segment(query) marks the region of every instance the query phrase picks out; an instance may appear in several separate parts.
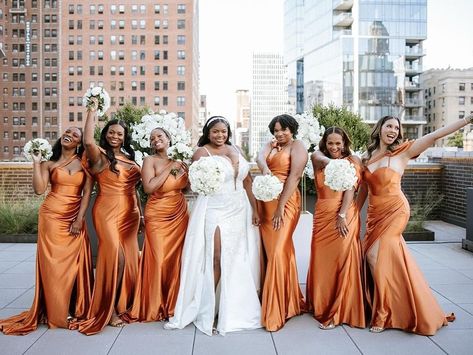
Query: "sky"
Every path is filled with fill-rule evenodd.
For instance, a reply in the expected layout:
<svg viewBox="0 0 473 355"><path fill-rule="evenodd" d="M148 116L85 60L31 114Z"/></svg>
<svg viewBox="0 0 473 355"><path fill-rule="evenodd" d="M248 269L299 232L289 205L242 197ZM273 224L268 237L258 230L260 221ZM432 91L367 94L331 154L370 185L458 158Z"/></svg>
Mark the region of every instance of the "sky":
<svg viewBox="0 0 473 355"><path fill-rule="evenodd" d="M200 0L199 32L200 60L200 93L206 95L208 109L211 115L222 115L233 121L235 116L236 106L235 91L239 89L251 89L251 62L253 52L283 52L283 8L284 0ZM428 34L424 46L427 54L424 58L424 69L435 68L464 68L473 67L473 51L472 28L473 0L428 0Z"/></svg>

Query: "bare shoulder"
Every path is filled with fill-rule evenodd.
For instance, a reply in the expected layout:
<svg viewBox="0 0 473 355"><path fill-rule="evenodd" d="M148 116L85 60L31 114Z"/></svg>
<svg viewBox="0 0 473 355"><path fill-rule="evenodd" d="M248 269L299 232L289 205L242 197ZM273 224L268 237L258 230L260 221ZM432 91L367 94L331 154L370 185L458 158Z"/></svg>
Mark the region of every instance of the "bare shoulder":
<svg viewBox="0 0 473 355"><path fill-rule="evenodd" d="M353 153L350 157L353 162L357 164L362 165L362 161L360 157L354 154Z"/></svg>
<svg viewBox="0 0 473 355"><path fill-rule="evenodd" d="M297 140L296 138L292 144L292 149L294 149L297 151L295 152L306 151L306 149L304 145L301 140Z"/></svg>
<svg viewBox="0 0 473 355"><path fill-rule="evenodd" d="M192 162L193 161L199 160L202 157L209 156L209 154L207 150L203 147L198 147L194 153L192 158Z"/></svg>

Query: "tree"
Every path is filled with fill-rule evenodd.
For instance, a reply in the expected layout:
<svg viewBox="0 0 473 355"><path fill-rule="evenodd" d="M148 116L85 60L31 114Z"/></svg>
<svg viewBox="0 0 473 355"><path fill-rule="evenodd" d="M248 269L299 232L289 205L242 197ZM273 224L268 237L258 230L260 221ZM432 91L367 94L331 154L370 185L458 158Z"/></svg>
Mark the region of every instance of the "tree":
<svg viewBox="0 0 473 355"><path fill-rule="evenodd" d="M361 116L350 111L345 107L337 107L333 105L326 106L320 105L316 105L313 109L313 114L318 120L320 124L327 128L333 126L338 126L346 131L352 142L352 149L355 151L364 151L368 144L370 137L370 129L368 125L362 122Z"/></svg>
<svg viewBox="0 0 473 355"><path fill-rule="evenodd" d="M448 140L447 145L451 147L463 148L463 132L459 131L454 134L448 137Z"/></svg>

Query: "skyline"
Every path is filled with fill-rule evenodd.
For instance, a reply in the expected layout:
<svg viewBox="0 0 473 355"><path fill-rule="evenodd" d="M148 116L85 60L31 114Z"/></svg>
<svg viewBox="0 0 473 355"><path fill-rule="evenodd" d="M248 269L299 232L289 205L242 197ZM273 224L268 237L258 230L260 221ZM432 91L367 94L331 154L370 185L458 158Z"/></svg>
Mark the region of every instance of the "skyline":
<svg viewBox="0 0 473 355"><path fill-rule="evenodd" d="M283 8L284 0L228 0L223 2L216 0L203 0L199 2L200 10L200 32L199 36L200 46L200 93L207 96L208 109L210 113L222 115L233 121L235 117L236 105L235 91L239 89L251 89L251 64L253 52L283 52ZM427 7L428 20L427 31L427 39L424 43L427 54L424 58L424 69L451 67L461 69L473 67L473 43L469 38L469 14L473 12L473 2L466 0L455 0L455 6L442 0L428 0ZM243 21L245 26L238 25Z"/></svg>

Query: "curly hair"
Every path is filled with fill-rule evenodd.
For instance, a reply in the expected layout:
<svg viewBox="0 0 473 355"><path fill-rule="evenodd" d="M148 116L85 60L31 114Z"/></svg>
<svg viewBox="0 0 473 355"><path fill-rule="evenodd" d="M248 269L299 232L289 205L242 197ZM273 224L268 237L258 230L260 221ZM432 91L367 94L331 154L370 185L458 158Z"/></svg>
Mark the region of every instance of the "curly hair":
<svg viewBox="0 0 473 355"><path fill-rule="evenodd" d="M128 155L129 159L135 161L135 153L131 146L131 138L129 134L129 129L127 125L123 120L113 119L108 121L102 130L100 135L99 146L105 150L108 159L110 163L110 170L118 175L120 171L116 168L117 160L114 153L112 148L109 144L106 138L108 131L110 126L118 124L124 129L124 139L122 147Z"/></svg>
<svg viewBox="0 0 473 355"><path fill-rule="evenodd" d="M197 145L199 147L201 147L211 142L210 141L209 136L210 130L215 124L219 123L223 123L226 125L228 134L226 139L225 144L230 145L231 145L230 139L232 135L231 129L228 121L222 116L211 116L206 122L203 128L202 136L199 139Z"/></svg>
<svg viewBox="0 0 473 355"><path fill-rule="evenodd" d="M62 137L58 138L52 147L52 155L49 160L52 161L58 161L61 155L62 151L62 146L61 141ZM79 158L81 158L84 151L83 136L81 128L73 126L72 126L67 129L75 128L78 129L81 133L81 139L80 144L76 153Z"/></svg>
<svg viewBox="0 0 473 355"><path fill-rule="evenodd" d="M393 151L396 147L402 143L403 139L402 130L402 126L399 118L394 116L385 116L380 118L374 127L371 133L370 138L370 142L367 148L367 152L366 157L362 160L365 165L371 158L372 154L380 145L380 139L382 127L386 121L393 119L397 120L399 127L399 132L397 137L394 142L387 147L387 151Z"/></svg>
<svg viewBox="0 0 473 355"><path fill-rule="evenodd" d="M337 134L341 136L343 141L344 147L342 153L342 157L347 157L351 155L351 141L347 133L341 128L336 126L333 126L326 129L324 133L322 138L319 143L319 150L326 156L330 158L331 156L326 146L328 137L331 134Z"/></svg>
<svg viewBox="0 0 473 355"><path fill-rule="evenodd" d="M279 122L282 128L284 129L288 128L291 132L293 134L293 138L296 139L296 136L298 132L299 125L295 118L288 114L284 114L276 116L270 121L268 127L272 135L274 135L275 125L275 124Z"/></svg>

